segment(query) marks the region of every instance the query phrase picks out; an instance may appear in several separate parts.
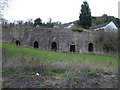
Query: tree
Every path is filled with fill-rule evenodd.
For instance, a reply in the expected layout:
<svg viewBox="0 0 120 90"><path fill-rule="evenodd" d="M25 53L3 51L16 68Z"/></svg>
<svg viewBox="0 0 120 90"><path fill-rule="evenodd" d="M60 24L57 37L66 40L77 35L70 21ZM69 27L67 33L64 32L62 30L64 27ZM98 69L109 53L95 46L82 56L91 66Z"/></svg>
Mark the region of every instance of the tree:
<svg viewBox="0 0 120 90"><path fill-rule="evenodd" d="M88 29L91 25L92 23L91 12L88 4L85 0L81 6L81 13L79 17L79 20L83 28Z"/></svg>
<svg viewBox="0 0 120 90"><path fill-rule="evenodd" d="M3 13L6 7L8 7L8 6L10 2L10 0L0 0L0 19L3 15Z"/></svg>
<svg viewBox="0 0 120 90"><path fill-rule="evenodd" d="M107 14L103 14L102 17L102 23L104 23L110 21L112 20L109 20L109 18Z"/></svg>
<svg viewBox="0 0 120 90"><path fill-rule="evenodd" d="M34 25L36 26L37 25L41 25L42 24L42 20L39 18L38 18L34 20Z"/></svg>
<svg viewBox="0 0 120 90"><path fill-rule="evenodd" d="M101 16L107 18L109 16L106 14L104 14Z"/></svg>
<svg viewBox="0 0 120 90"><path fill-rule="evenodd" d="M53 25L51 17L48 22L46 24L47 27L53 28Z"/></svg>
<svg viewBox="0 0 120 90"><path fill-rule="evenodd" d="M94 42L95 41L98 48L96 49L100 50L99 49L104 51L105 52L113 52L117 53L119 48L118 47L118 41L119 37L118 36L118 32L106 32L101 31L94 33L96 34L94 38Z"/></svg>

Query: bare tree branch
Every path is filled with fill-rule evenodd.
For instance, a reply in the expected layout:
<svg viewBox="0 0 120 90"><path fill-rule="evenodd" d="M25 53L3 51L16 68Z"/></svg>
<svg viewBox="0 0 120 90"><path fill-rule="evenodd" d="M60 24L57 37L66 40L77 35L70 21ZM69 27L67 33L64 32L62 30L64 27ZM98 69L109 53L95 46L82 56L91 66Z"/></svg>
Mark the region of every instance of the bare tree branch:
<svg viewBox="0 0 120 90"><path fill-rule="evenodd" d="M5 10L5 7L6 9L9 5L10 0L0 0L0 18L2 18L4 10Z"/></svg>

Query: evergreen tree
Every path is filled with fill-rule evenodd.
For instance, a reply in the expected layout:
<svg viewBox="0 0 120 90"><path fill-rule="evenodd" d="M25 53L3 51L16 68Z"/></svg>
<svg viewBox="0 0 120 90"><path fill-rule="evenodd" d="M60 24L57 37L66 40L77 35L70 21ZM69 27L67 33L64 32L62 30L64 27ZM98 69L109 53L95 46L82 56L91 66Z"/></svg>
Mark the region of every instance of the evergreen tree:
<svg viewBox="0 0 120 90"><path fill-rule="evenodd" d="M42 20L39 18L38 18L34 20L34 25L36 26L37 25L41 25L42 24Z"/></svg>
<svg viewBox="0 0 120 90"><path fill-rule="evenodd" d="M88 27L90 27L92 22L91 13L91 12L88 4L85 0L81 6L81 13L79 17L79 20L83 28L88 29L90 28Z"/></svg>

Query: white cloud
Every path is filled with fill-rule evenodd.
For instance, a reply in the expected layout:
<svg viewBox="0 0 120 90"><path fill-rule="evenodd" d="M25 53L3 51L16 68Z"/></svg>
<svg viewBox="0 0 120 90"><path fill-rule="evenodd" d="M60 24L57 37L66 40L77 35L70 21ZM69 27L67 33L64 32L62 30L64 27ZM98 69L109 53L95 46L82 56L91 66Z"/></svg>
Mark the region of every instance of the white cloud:
<svg viewBox="0 0 120 90"><path fill-rule="evenodd" d="M12 1L9 8L6 11L4 15L5 18L9 20L14 20L21 19L23 20L31 18L35 19L35 18L39 17L44 21L48 21L48 18L52 18L52 21L61 21L63 23L78 20L79 18L79 16L81 5L84 0L12 0ZM104 14L112 15L113 16L118 17L118 1L120 0L86 0L89 4L93 16L100 16Z"/></svg>

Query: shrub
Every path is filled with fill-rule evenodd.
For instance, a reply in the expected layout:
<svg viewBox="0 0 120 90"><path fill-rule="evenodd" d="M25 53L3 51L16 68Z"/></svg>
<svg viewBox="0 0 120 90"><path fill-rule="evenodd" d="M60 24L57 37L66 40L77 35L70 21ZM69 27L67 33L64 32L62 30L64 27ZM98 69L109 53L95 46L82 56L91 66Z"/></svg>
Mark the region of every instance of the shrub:
<svg viewBox="0 0 120 90"><path fill-rule="evenodd" d="M72 30L75 31L82 32L83 30L83 28L76 27L72 27Z"/></svg>
<svg viewBox="0 0 120 90"><path fill-rule="evenodd" d="M101 49L105 52L110 53L111 52L115 52L115 54L118 50L118 33L112 32L104 32L100 31L102 32L97 32L96 36L94 38L95 41L100 48L101 46Z"/></svg>

